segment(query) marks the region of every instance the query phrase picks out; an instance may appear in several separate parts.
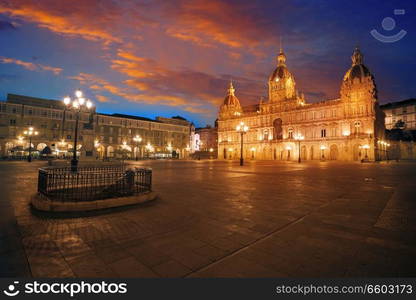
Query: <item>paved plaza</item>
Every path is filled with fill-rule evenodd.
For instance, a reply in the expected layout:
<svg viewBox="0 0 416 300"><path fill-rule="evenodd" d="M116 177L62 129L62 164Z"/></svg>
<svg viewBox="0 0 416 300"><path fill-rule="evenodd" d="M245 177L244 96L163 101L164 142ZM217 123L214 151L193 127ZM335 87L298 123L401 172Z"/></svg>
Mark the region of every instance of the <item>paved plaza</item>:
<svg viewBox="0 0 416 300"><path fill-rule="evenodd" d="M36 190L38 168L47 164L43 162L0 162L0 229L0 276L67 277L317 277L416 276L416 204L414 194L416 183L416 163L406 162L372 163L309 162L299 164L290 162L247 162L246 166L240 167L237 162L202 161L147 161L131 163L153 168L153 187L160 197L151 203L71 218L56 217L32 212L29 205L30 197Z"/></svg>

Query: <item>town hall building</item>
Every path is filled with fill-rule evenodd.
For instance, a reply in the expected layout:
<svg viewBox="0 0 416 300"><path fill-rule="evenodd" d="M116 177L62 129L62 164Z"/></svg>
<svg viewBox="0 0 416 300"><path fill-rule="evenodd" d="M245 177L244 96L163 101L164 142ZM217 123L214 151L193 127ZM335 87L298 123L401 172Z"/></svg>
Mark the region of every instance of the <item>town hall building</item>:
<svg viewBox="0 0 416 300"><path fill-rule="evenodd" d="M218 127L218 159L240 159L240 147L241 135L236 129L238 125L243 124L249 128L244 137L243 155L245 159L262 160L326 160L372 161L379 159L381 154L378 146L385 136L384 115L379 107L374 77L363 63L363 55L357 47L352 54L352 65L345 74L341 84L339 98L315 103L308 103L305 99L304 95L298 92L294 76L289 70L286 64L286 57L281 48L277 61L277 66L270 76L268 82L268 101L261 101L257 105L241 106L231 82L224 101L219 110Z"/></svg>

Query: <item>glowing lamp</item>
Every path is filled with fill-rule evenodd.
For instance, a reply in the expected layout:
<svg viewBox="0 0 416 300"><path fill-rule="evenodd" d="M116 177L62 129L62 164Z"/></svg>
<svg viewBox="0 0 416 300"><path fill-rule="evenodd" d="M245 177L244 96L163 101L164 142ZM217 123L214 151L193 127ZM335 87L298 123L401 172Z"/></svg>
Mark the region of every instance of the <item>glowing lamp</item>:
<svg viewBox="0 0 416 300"><path fill-rule="evenodd" d="M83 94L82 91L78 90L75 92L76 97L78 98L82 97Z"/></svg>

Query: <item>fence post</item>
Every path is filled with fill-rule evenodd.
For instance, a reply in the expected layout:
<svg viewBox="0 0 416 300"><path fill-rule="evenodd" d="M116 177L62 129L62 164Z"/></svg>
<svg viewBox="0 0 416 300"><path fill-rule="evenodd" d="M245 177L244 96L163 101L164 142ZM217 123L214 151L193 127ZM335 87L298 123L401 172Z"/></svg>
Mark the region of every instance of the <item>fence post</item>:
<svg viewBox="0 0 416 300"><path fill-rule="evenodd" d="M128 193L134 193L134 180L135 172L132 170L128 170L125 172L127 187Z"/></svg>

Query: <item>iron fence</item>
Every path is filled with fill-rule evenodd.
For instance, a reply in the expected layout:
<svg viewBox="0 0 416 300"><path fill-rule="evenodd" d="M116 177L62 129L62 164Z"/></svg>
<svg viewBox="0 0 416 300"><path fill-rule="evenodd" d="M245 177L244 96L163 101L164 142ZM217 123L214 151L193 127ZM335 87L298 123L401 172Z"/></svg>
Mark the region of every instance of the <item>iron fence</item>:
<svg viewBox="0 0 416 300"><path fill-rule="evenodd" d="M117 166L87 167L78 167L78 172L72 172L70 167L63 167L59 168L55 167L43 168L39 169L38 180L38 193L45 196L53 201L88 201L135 195L151 191L152 183L152 170L144 168L136 168L128 169L123 165Z"/></svg>

